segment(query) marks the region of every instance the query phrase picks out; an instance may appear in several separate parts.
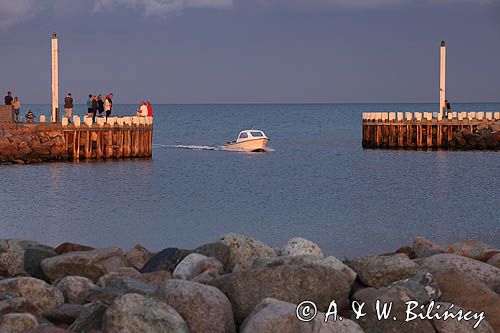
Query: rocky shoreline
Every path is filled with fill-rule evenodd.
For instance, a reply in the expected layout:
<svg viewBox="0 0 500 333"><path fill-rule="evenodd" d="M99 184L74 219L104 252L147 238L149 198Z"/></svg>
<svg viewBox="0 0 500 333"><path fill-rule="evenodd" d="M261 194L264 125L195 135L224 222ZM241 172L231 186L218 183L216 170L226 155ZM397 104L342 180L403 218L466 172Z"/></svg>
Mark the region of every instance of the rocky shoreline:
<svg viewBox="0 0 500 333"><path fill-rule="evenodd" d="M325 256L319 246L304 238L293 238L280 248L274 248L252 238L228 233L215 242L192 249L166 248L156 254L139 245L126 252L116 247L97 249L78 244L66 243L54 248L31 241L15 239L0 239L0 332L252 332L322 332L500 332L500 251L478 241L462 241L445 248L439 246L422 237L417 237L412 245L403 247L393 253L340 260L333 256ZM299 321L296 316L297 304L307 300L315 303L319 313L309 321ZM469 312L485 314L482 320L442 320L438 317L447 309L453 314ZM391 315L399 320L377 320L375 304L377 300L392 304ZM425 318L405 322L409 300L417 301ZM365 303L364 316L356 319L356 309L351 305ZM336 309L343 320L334 320L324 313Z"/></svg>

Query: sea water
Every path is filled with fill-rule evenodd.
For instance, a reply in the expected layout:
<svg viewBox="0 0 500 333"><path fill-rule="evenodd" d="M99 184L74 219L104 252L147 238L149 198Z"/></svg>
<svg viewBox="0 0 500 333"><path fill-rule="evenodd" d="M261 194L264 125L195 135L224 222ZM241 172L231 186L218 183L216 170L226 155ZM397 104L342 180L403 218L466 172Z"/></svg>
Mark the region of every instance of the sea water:
<svg viewBox="0 0 500 333"><path fill-rule="evenodd" d="M0 238L21 238L34 240L54 246L67 240L97 247L117 245L128 248L139 242L151 250L173 247L191 248L214 240L228 231L248 235L271 245L280 246L292 237L301 236L318 243L325 253L339 258L388 252L411 243L419 234L443 245L466 239L478 239L498 248L500 244L500 153L491 151L444 151L366 150L361 147L361 112L432 112L438 108L435 104L261 104L257 105L154 105L153 159L121 160L101 162L57 163L0 166ZM271 139L269 146L274 151L262 153L235 153L219 149L226 141L235 140L239 130L262 129ZM500 111L500 104L454 104L454 111ZM135 113L136 105L117 105L114 112L118 115ZM50 105L27 105L36 115L49 114ZM87 112L82 104L73 111L81 116Z"/></svg>

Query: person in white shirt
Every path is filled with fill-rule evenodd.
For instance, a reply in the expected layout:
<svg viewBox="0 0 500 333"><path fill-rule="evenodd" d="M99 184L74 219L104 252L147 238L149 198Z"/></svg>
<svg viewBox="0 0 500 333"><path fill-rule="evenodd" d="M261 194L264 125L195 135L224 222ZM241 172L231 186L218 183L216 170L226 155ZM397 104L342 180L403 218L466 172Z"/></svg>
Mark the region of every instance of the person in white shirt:
<svg viewBox="0 0 500 333"><path fill-rule="evenodd" d="M137 116L141 116L145 117L148 116L148 110L146 105L144 101L143 100L140 104L140 108L137 111Z"/></svg>

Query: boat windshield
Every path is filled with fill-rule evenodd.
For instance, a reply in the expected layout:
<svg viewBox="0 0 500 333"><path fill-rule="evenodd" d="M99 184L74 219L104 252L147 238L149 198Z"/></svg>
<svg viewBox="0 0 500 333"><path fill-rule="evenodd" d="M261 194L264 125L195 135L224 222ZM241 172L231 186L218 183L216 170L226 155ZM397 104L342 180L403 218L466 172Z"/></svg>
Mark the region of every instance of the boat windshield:
<svg viewBox="0 0 500 333"><path fill-rule="evenodd" d="M248 138L248 134L246 133L241 133L239 137L240 139L247 138Z"/></svg>
<svg viewBox="0 0 500 333"><path fill-rule="evenodd" d="M261 132L254 131L250 133L252 134L251 135L254 137L263 137L263 133Z"/></svg>

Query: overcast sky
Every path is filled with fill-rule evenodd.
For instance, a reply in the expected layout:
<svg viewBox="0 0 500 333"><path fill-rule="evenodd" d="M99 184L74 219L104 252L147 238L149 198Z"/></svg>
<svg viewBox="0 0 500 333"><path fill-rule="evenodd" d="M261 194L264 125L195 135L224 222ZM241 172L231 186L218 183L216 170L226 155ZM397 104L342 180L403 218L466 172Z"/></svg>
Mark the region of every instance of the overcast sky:
<svg viewBox="0 0 500 333"><path fill-rule="evenodd" d="M141 99L150 99L153 103L312 102L437 102L438 96L439 43L443 38L448 44L448 98L454 102L500 102L500 0L187 0L0 0L0 91L12 90L26 103L50 103L50 38L53 32L58 32L60 48L60 92L72 91L78 103L84 103L86 94L114 92L117 103L134 103Z"/></svg>

